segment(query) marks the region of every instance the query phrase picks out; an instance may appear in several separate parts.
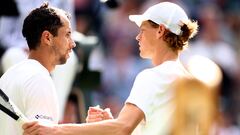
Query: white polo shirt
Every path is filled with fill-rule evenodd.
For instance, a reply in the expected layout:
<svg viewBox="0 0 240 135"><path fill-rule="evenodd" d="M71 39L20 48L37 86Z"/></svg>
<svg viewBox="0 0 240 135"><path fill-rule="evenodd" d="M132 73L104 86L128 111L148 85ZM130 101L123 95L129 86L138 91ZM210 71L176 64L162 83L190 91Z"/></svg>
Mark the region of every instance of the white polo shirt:
<svg viewBox="0 0 240 135"><path fill-rule="evenodd" d="M57 123L59 114L58 109L58 102L55 87L49 73L47 69L41 65L37 60L27 59L11 68L1 77L0 82L0 87L9 97L16 105L28 119L32 120L35 119L41 121L53 123ZM18 123L8 116L1 111L0 112L0 135L22 135L22 127Z"/></svg>
<svg viewBox="0 0 240 135"><path fill-rule="evenodd" d="M126 101L126 103L131 103L135 105L143 111L145 116L145 120L140 123L133 133L135 135L164 135L168 134L172 115L174 110L171 100L173 96L171 85L177 78L185 76L188 74L179 61L166 61L160 65L150 69L147 69L138 74L135 81L131 91L130 95Z"/></svg>

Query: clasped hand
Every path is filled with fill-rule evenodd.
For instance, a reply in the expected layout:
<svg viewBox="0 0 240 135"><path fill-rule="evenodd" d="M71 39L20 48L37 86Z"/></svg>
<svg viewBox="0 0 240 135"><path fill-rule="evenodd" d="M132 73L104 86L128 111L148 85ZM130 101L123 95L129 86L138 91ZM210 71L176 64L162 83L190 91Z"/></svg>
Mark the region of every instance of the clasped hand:
<svg viewBox="0 0 240 135"><path fill-rule="evenodd" d="M102 120L113 119L113 117L111 113L109 108L103 109L102 109L98 106L94 106L96 107L89 107L88 114L87 119L86 117L86 122L88 123L102 121Z"/></svg>

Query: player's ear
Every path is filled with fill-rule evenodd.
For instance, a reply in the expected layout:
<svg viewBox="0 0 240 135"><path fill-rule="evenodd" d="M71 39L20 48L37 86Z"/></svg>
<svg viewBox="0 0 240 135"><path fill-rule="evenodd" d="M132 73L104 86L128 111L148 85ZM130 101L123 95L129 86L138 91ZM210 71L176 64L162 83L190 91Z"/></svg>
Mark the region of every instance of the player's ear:
<svg viewBox="0 0 240 135"><path fill-rule="evenodd" d="M164 25L160 24L157 31L157 37L159 38L163 36L165 31L166 30Z"/></svg>
<svg viewBox="0 0 240 135"><path fill-rule="evenodd" d="M41 41L45 44L47 45L51 45L53 36L49 31L45 30L44 30L41 37Z"/></svg>

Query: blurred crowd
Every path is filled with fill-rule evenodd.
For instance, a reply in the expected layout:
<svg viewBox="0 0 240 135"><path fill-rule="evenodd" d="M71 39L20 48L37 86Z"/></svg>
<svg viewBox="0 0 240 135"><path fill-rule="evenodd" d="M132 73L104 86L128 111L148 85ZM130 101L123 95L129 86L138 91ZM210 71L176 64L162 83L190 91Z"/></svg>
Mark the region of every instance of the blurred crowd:
<svg viewBox="0 0 240 135"><path fill-rule="evenodd" d="M58 88L62 88L66 89L62 98L64 102L62 106L63 110L62 122L84 122L84 118L88 107L98 105L110 108L114 116L118 114L130 92L135 76L143 69L152 66L149 61L140 59L137 42L135 38L138 32L135 24L129 21L128 16L131 14L136 14L141 13L150 6L165 0L66 0L47 0L51 4L72 13L72 22L74 31L73 36L78 45L74 50L74 62L67 64L70 68L66 68L61 71L64 76L54 77L64 81L55 81ZM223 76L222 81L218 89L219 99L219 108L221 128L218 135L235 135L240 134L240 100L240 13L240 0L167 0L180 4L187 12L192 19L197 21L200 26L198 35L190 42L189 46L183 53L180 60L185 64L194 55L202 55L214 61L221 69ZM15 0L19 14L16 16L8 16L2 15L0 18L0 40L1 72L3 72L9 67L15 63L25 58L27 53L27 45L21 34L22 22L24 18L32 8L39 7L44 0L20 0ZM10 49L13 49L11 57L8 53ZM16 52L16 48L22 50ZM68 77L68 80L63 80Z"/></svg>

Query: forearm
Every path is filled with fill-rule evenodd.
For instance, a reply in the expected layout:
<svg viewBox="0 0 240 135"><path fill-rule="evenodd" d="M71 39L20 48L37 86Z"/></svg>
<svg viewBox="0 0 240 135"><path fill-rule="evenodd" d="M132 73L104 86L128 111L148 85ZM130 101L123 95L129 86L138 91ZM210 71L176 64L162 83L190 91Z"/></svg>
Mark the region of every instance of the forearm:
<svg viewBox="0 0 240 135"><path fill-rule="evenodd" d="M83 124L66 124L58 125L57 132L58 135L130 135L132 130L131 130L127 124L127 123L117 119L112 119L114 120L107 120L99 122L88 124L89 123Z"/></svg>
<svg viewBox="0 0 240 135"><path fill-rule="evenodd" d="M93 123L81 124L71 124L59 125L57 129L58 132L60 132L56 135L130 135L132 132L144 117L144 114L139 108L132 104L126 104L121 111L117 119L114 119L97 122Z"/></svg>
<svg viewBox="0 0 240 135"><path fill-rule="evenodd" d="M130 104L126 104L121 111L117 119L111 119L93 123L77 124L72 124L52 125L45 125L34 122L25 123L23 126L24 131L24 135L34 135L38 134L51 135L130 135L132 132L144 117L144 113L137 107L134 105Z"/></svg>

